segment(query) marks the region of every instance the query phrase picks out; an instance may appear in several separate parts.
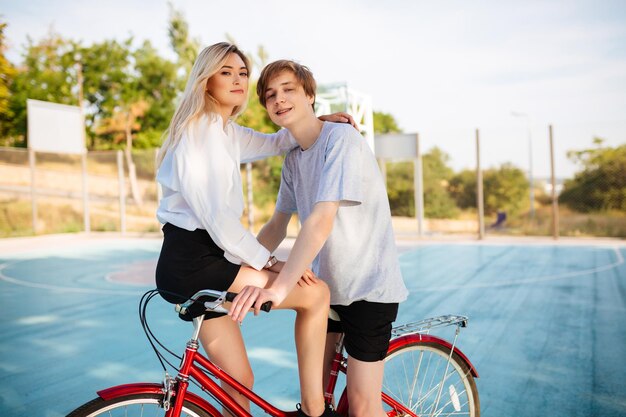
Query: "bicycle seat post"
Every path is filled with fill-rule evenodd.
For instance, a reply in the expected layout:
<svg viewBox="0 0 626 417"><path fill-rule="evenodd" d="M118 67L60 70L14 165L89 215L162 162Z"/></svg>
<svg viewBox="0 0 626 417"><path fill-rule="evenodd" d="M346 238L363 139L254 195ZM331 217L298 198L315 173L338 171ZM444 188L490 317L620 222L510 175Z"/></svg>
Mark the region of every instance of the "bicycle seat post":
<svg viewBox="0 0 626 417"><path fill-rule="evenodd" d="M191 342L195 343L197 346L197 342L199 337L199 333L204 320L205 315L203 313L203 315L195 317L193 319L194 333L193 331L192 337L190 341Z"/></svg>

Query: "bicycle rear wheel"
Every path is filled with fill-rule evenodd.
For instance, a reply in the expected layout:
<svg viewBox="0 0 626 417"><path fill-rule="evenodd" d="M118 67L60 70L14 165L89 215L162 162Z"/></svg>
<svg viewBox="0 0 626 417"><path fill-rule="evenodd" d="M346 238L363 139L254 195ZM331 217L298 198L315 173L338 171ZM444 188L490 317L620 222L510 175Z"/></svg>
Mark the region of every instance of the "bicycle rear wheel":
<svg viewBox="0 0 626 417"><path fill-rule="evenodd" d="M124 396L107 400L101 398L97 398L81 406L70 413L67 417L95 417L99 416L118 417L163 416L165 412L161 404L163 396L158 394L144 393ZM195 405L185 401L180 417L217 417L201 409Z"/></svg>
<svg viewBox="0 0 626 417"><path fill-rule="evenodd" d="M480 405L476 384L468 366L462 358L454 352L450 357L450 348L434 343L415 341L410 341L389 352L385 360L385 367L383 379L383 393L389 397L382 405L389 416L402 416L407 414L398 409L398 403L410 410L414 414L420 416L459 416L480 417Z"/></svg>

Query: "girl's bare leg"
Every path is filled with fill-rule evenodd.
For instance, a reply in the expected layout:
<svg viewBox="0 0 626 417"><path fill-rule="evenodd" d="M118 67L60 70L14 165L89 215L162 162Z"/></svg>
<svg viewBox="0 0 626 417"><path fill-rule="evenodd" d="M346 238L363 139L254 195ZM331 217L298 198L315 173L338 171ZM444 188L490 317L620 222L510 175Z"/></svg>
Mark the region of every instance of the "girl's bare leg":
<svg viewBox="0 0 626 417"><path fill-rule="evenodd" d="M249 389L253 388L254 376L248 358L241 332L238 324L227 316L206 320L203 324L200 334L200 339L205 350L209 358L219 367L225 371ZM249 411L250 407L249 400L230 387L228 384L222 383L222 388L243 407ZM232 416L225 408L222 413L226 417Z"/></svg>
<svg viewBox="0 0 626 417"><path fill-rule="evenodd" d="M322 385L323 375L324 344L330 300L329 290L325 283L321 281L313 285L296 286L280 305L272 307L278 309L291 309L296 311L295 336L300 382L302 410L309 416L320 416L324 411L324 402ZM242 267L229 291L238 292L245 286L249 285L265 288L276 278L277 274L270 271L257 271L248 267Z"/></svg>

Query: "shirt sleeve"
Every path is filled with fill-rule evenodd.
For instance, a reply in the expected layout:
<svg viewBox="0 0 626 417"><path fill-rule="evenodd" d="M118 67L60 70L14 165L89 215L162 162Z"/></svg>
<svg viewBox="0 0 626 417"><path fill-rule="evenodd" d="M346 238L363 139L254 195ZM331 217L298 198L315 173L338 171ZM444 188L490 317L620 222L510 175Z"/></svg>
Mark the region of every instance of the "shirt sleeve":
<svg viewBox="0 0 626 417"><path fill-rule="evenodd" d="M297 212L297 207L294 189L293 188L293 184L289 167L289 157L287 157L283 166L281 174L281 181L277 198L276 206L276 210L283 213L291 214Z"/></svg>
<svg viewBox="0 0 626 417"><path fill-rule="evenodd" d="M250 162L256 160L263 159L272 156L281 155L296 147L297 143L287 129L282 129L273 134L267 134L261 133L249 128L241 126L235 123L231 123L230 128L233 135L239 144L241 162Z"/></svg>
<svg viewBox="0 0 626 417"><path fill-rule="evenodd" d="M180 179L181 194L200 222L218 246L225 251L225 256L230 262L237 263L245 262L256 269L261 270L271 255L241 223L237 211L232 208L229 199L233 185L232 177L235 163L221 143L208 137L208 130L199 123L194 123L183 135L175 153L176 172Z"/></svg>
<svg viewBox="0 0 626 417"><path fill-rule="evenodd" d="M356 140L344 133L329 139L325 151L325 159L320 178L319 186L316 195L315 202L334 201L338 202L343 206L348 206L361 204L362 200L362 172L361 159L362 145L366 142L359 138Z"/></svg>

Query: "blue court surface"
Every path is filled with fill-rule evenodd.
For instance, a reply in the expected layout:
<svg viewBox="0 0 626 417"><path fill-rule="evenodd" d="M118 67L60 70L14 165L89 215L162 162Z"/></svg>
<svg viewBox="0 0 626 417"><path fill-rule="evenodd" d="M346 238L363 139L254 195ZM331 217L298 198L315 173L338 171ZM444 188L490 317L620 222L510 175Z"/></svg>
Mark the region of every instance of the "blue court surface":
<svg viewBox="0 0 626 417"><path fill-rule="evenodd" d="M401 306L398 323L449 313L469 315L469 327L462 330L458 344L479 371L478 385L483 416L626 416L626 263L626 244L622 242L555 244L547 240L542 243L403 243L400 259L405 280L412 294ZM18 239L18 249L0 245L0 416L63 416L81 404L95 397L98 389L129 382L159 382L163 375L159 364L143 334L136 311L141 293L153 287L151 280L160 244L159 239L65 239L37 245ZM293 336L293 312L274 312L258 317L248 316L242 327L255 373L255 390L280 407L292 409L299 398ZM179 320L170 305L156 298L148 313L152 329L166 345L180 352L189 337L191 326Z"/></svg>

